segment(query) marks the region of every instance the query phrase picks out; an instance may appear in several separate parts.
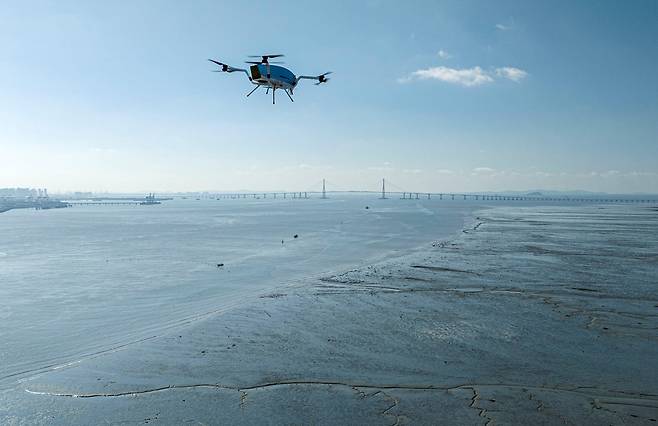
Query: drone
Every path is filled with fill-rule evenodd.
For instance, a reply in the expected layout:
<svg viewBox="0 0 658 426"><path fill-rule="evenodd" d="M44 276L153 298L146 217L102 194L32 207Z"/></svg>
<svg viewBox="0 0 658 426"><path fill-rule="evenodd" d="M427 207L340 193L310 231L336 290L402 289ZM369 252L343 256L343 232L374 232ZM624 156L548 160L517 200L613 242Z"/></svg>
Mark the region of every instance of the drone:
<svg viewBox="0 0 658 426"><path fill-rule="evenodd" d="M248 61L244 62L251 65L248 69L236 68L213 59L207 59L211 62L219 66L220 70L211 70L214 72L225 72L229 73L238 72L244 72L252 84L257 86L246 95L248 97L262 86L266 87L266 94L272 89L272 101L275 105L275 93L277 89L282 89L287 95L292 102L294 102L292 97L294 89L302 79L317 80L316 86L327 82L331 79L325 77L333 72L327 72L317 76L307 76L303 75L297 76L287 68L277 65L270 64L281 64L284 62L270 62L271 59L285 56L281 54L271 54L269 55L254 55L248 57L253 58L261 58L261 61Z"/></svg>

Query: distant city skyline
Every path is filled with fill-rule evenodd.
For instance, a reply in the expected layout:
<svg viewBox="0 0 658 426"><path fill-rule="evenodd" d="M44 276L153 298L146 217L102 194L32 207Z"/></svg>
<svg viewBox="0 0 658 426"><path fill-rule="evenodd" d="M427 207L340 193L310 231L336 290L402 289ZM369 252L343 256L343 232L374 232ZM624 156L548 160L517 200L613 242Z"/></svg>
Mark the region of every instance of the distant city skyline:
<svg viewBox="0 0 658 426"><path fill-rule="evenodd" d="M658 82L654 76L658 65L658 3L653 1L618 2L424 1L400 2L371 0L362 2L337 1L331 6L285 1L259 5L207 0L188 4L172 1L138 1L125 4L75 1L4 2L0 7L0 94L0 187L48 188L50 193L78 191L137 193L218 190L307 190L325 178L339 189L376 189L383 177L405 190L459 192L522 190L580 190L615 193L658 192ZM244 98L250 87L243 75L211 73L210 57L241 67L248 54L284 53L287 66L298 75L335 71L328 85L299 84L294 104L282 95L274 107L263 92Z"/></svg>

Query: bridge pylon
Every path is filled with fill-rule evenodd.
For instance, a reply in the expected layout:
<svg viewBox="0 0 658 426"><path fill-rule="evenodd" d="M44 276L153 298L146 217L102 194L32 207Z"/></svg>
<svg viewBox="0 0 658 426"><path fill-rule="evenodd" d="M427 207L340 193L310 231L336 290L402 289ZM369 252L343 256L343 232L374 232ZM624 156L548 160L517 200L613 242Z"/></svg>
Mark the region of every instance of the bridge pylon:
<svg viewBox="0 0 658 426"><path fill-rule="evenodd" d="M384 177L383 179L382 177L382 190L380 199L386 199L385 181Z"/></svg>

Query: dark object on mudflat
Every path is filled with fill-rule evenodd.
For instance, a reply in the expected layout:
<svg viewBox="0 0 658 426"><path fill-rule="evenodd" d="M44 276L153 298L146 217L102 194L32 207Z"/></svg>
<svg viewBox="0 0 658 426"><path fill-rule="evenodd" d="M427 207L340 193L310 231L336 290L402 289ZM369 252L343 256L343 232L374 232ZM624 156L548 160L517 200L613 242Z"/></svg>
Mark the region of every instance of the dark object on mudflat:
<svg viewBox="0 0 658 426"><path fill-rule="evenodd" d="M218 263L217 265L218 269L219 267L223 267L224 265L224 263Z"/></svg>
<svg viewBox="0 0 658 426"><path fill-rule="evenodd" d="M296 234L292 237L296 239L297 237L298 239L298 234Z"/></svg>
<svg viewBox="0 0 658 426"><path fill-rule="evenodd" d="M369 209L369 206L365 206L365 209Z"/></svg>

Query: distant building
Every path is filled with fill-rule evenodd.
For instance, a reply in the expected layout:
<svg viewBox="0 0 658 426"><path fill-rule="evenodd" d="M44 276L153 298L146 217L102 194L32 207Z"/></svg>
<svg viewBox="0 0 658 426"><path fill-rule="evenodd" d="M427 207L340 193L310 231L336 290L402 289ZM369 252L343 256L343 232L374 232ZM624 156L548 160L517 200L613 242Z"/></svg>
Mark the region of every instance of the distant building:
<svg viewBox="0 0 658 426"><path fill-rule="evenodd" d="M0 188L0 197L9 198L25 199L26 198L35 198L38 194L37 190L29 188Z"/></svg>
<svg viewBox="0 0 658 426"><path fill-rule="evenodd" d="M0 198L20 199L18 200L49 198L48 194L47 189L43 188L31 189L33 188L0 188Z"/></svg>

